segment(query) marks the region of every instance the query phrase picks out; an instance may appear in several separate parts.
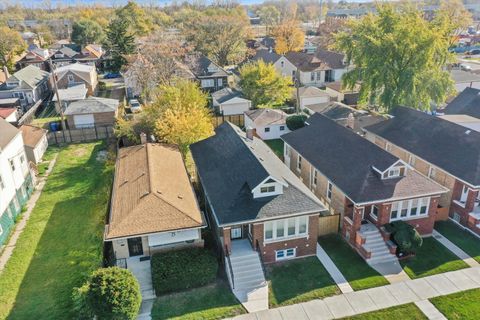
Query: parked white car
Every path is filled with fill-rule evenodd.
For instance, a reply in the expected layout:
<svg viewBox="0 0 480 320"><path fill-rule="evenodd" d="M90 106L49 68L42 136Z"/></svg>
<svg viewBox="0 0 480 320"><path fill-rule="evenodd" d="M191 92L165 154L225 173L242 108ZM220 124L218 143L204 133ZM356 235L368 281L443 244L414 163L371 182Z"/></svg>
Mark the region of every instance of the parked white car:
<svg viewBox="0 0 480 320"><path fill-rule="evenodd" d="M130 108L132 112L132 113L136 113L141 111L142 109L142 107L138 100L134 99L131 99L129 102Z"/></svg>

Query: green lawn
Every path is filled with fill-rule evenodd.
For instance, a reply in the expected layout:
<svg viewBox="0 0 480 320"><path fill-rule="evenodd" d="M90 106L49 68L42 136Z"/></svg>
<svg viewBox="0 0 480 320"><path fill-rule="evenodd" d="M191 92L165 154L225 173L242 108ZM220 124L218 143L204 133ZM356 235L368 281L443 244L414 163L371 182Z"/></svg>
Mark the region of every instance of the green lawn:
<svg viewBox="0 0 480 320"><path fill-rule="evenodd" d="M440 221L435 223L435 229L444 236L459 247L468 254L473 257L476 261L480 262L480 240L469 232L460 227L451 221Z"/></svg>
<svg viewBox="0 0 480 320"><path fill-rule="evenodd" d="M50 162L59 151L59 148L55 146L49 146L42 159L42 163L41 161L37 166L39 176L43 176L46 172L50 163Z"/></svg>
<svg viewBox="0 0 480 320"><path fill-rule="evenodd" d="M411 303L412 304L407 304L371 312L351 317L341 318L347 320L383 320L390 319L413 320L419 320L428 319L422 312L415 304Z"/></svg>
<svg viewBox="0 0 480 320"><path fill-rule="evenodd" d="M283 140L279 139L275 139L271 140L266 140L264 141L274 152L280 159L283 159L284 149L284 144Z"/></svg>
<svg viewBox="0 0 480 320"><path fill-rule="evenodd" d="M183 292L170 294L158 297L155 302L152 311L152 320L171 319L193 320L200 319L205 320L222 319L226 317L232 317L246 312L231 291L228 285L222 282L215 284Z"/></svg>
<svg viewBox="0 0 480 320"><path fill-rule="evenodd" d="M308 258L297 259L267 267L267 280L269 280L269 302L271 306L276 306L292 304L333 295L340 293L339 289L323 266L316 257L306 257Z"/></svg>
<svg viewBox="0 0 480 320"><path fill-rule="evenodd" d="M423 238L423 244L417 252L416 256L405 260L401 260L400 262L403 268L410 278L414 279L460 269L468 267L468 265L457 257L445 247L432 237Z"/></svg>
<svg viewBox="0 0 480 320"><path fill-rule="evenodd" d="M354 290L358 290L370 288L389 284L389 282L381 275L367 264L363 258L342 239L339 234L323 236L319 238L318 242L327 253L345 277Z"/></svg>
<svg viewBox="0 0 480 320"><path fill-rule="evenodd" d="M102 238L109 197L113 166L96 159L96 153L106 147L101 143L71 145L60 150L55 167L49 177L41 195L6 267L0 275L0 319L75 319L72 309L71 297L73 288L82 284L89 273L102 265Z"/></svg>
<svg viewBox="0 0 480 320"><path fill-rule="evenodd" d="M474 289L444 296L433 298L429 300L435 305L438 310L446 316L449 320L460 319L479 319L480 315L480 289Z"/></svg>

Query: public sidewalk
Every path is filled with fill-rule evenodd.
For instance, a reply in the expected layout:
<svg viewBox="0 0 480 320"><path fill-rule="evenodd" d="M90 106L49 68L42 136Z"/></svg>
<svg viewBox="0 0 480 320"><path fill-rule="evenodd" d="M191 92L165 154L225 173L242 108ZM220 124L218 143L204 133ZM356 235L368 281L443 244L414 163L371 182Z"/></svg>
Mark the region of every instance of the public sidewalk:
<svg viewBox="0 0 480 320"><path fill-rule="evenodd" d="M471 267L475 267L480 265L480 264L460 248L457 246L452 242L435 230L433 230L433 234L432 232L433 237L448 249L454 254L461 259Z"/></svg>
<svg viewBox="0 0 480 320"><path fill-rule="evenodd" d="M346 293L353 292L353 289L340 271L328 255L321 246L317 242L317 246L316 253L317 257L340 289L342 293Z"/></svg>
<svg viewBox="0 0 480 320"><path fill-rule="evenodd" d="M342 294L320 300L318 299L307 302L239 316L232 319L240 320L294 319L299 320L327 320L341 318L409 303L419 303L426 312L436 313L434 309L427 310L429 306L424 301L431 298L476 288L480 288L480 267L473 267L445 273L374 288Z"/></svg>
<svg viewBox="0 0 480 320"><path fill-rule="evenodd" d="M31 196L26 205L27 209L24 213L20 221L15 226L15 228L8 242L5 247L0 256L0 272L4 269L14 250L17 242L26 225L28 220L35 205L38 200L45 185L48 177L52 170L56 162L58 154L56 154L54 158L50 161L49 166L44 176L36 178L39 180L34 191Z"/></svg>

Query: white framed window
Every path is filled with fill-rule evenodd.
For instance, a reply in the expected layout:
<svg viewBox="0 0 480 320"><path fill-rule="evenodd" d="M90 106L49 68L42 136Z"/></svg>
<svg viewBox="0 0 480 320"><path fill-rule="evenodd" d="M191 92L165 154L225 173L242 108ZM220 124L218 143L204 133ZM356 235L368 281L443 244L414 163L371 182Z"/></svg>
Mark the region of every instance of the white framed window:
<svg viewBox="0 0 480 320"><path fill-rule="evenodd" d="M428 176L429 178L434 179L435 179L436 175L436 169L434 167L430 167L429 169Z"/></svg>
<svg viewBox="0 0 480 320"><path fill-rule="evenodd" d="M327 186L327 191L326 193L327 199L331 200L332 196L333 185L332 184L329 180Z"/></svg>
<svg viewBox="0 0 480 320"><path fill-rule="evenodd" d="M214 80L212 79L204 79L202 80L201 81L201 87L204 88L214 87Z"/></svg>
<svg viewBox="0 0 480 320"><path fill-rule="evenodd" d="M270 132L270 127L265 127L264 130L264 132Z"/></svg>
<svg viewBox="0 0 480 320"><path fill-rule="evenodd" d="M284 61L281 61L281 68L284 68Z"/></svg>
<svg viewBox="0 0 480 320"><path fill-rule="evenodd" d="M20 162L23 164L25 162L25 158L24 155L21 155L20 158Z"/></svg>
<svg viewBox="0 0 480 320"><path fill-rule="evenodd" d="M268 193L275 192L275 186L267 186L265 187L261 187L260 190L261 193Z"/></svg>
<svg viewBox="0 0 480 320"><path fill-rule="evenodd" d="M302 158L299 154L297 160L297 171L301 171L302 167Z"/></svg>
<svg viewBox="0 0 480 320"><path fill-rule="evenodd" d="M308 216L302 216L298 217L294 217L290 218L264 222L264 241L273 241L286 239L290 238L299 237L307 235L308 231Z"/></svg>
<svg viewBox="0 0 480 320"><path fill-rule="evenodd" d="M10 159L9 161L11 168L12 171L15 171L15 164L13 159Z"/></svg>
<svg viewBox="0 0 480 320"><path fill-rule="evenodd" d="M379 209L378 206L374 205L372 205L371 208L370 214L376 221L378 218Z"/></svg>
<svg viewBox="0 0 480 320"><path fill-rule="evenodd" d="M2 175L0 173L0 189L4 189L5 187L5 183L4 183Z"/></svg>
<svg viewBox="0 0 480 320"><path fill-rule="evenodd" d="M223 79L221 78L219 78L217 82L217 86L220 87L224 86L223 85Z"/></svg>
<svg viewBox="0 0 480 320"><path fill-rule="evenodd" d="M284 150L285 156L289 157L290 155L290 149L288 145L286 144L284 144Z"/></svg>
<svg viewBox="0 0 480 320"><path fill-rule="evenodd" d="M285 130L285 126L280 126L279 129L280 131L284 131Z"/></svg>
<svg viewBox="0 0 480 320"><path fill-rule="evenodd" d="M388 171L388 176L389 178L394 177L398 177L400 174L400 168L393 168L389 170Z"/></svg>
<svg viewBox="0 0 480 320"><path fill-rule="evenodd" d="M460 198L460 202L465 203L467 201L468 193L468 186L464 185L463 184L462 192Z"/></svg>
<svg viewBox="0 0 480 320"><path fill-rule="evenodd" d="M317 81L321 81L321 72L317 72L316 75L316 79Z"/></svg>
<svg viewBox="0 0 480 320"><path fill-rule="evenodd" d="M311 82L314 82L315 80L315 72L311 72L310 74L311 78Z"/></svg>
<svg viewBox="0 0 480 320"><path fill-rule="evenodd" d="M317 176L318 174L316 169L314 169L313 172L313 183L312 183L315 187L317 184L317 179L318 181Z"/></svg>
<svg viewBox="0 0 480 320"><path fill-rule="evenodd" d="M414 156L411 154L410 153L408 161L409 165L414 166L415 164L415 160L416 160L415 156Z"/></svg>
<svg viewBox="0 0 480 320"><path fill-rule="evenodd" d="M68 83L74 83L75 81L74 76L72 74L68 74Z"/></svg>
<svg viewBox="0 0 480 320"><path fill-rule="evenodd" d="M276 261L281 260L290 259L295 257L296 255L296 248L290 248L282 250L277 250L275 251Z"/></svg>
<svg viewBox="0 0 480 320"><path fill-rule="evenodd" d="M424 216L428 214L428 209L430 201L429 196L424 198L420 198L414 199L395 202L394 201L391 205L390 221L400 220L405 219L414 218L418 216Z"/></svg>

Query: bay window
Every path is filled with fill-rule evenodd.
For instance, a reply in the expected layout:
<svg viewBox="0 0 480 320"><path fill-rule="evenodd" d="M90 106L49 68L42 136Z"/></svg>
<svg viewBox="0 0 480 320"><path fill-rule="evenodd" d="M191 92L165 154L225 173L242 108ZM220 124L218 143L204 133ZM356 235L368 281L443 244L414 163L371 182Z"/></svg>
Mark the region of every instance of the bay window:
<svg viewBox="0 0 480 320"><path fill-rule="evenodd" d="M403 219L414 218L418 216L423 216L428 214L428 209L430 198L426 197L425 198L421 198L402 201L395 202L391 204L391 208L390 221L401 220Z"/></svg>
<svg viewBox="0 0 480 320"><path fill-rule="evenodd" d="M299 217L294 217L280 220L268 221L264 223L264 240L269 241L279 240L306 235L308 228L308 216L301 216Z"/></svg>

